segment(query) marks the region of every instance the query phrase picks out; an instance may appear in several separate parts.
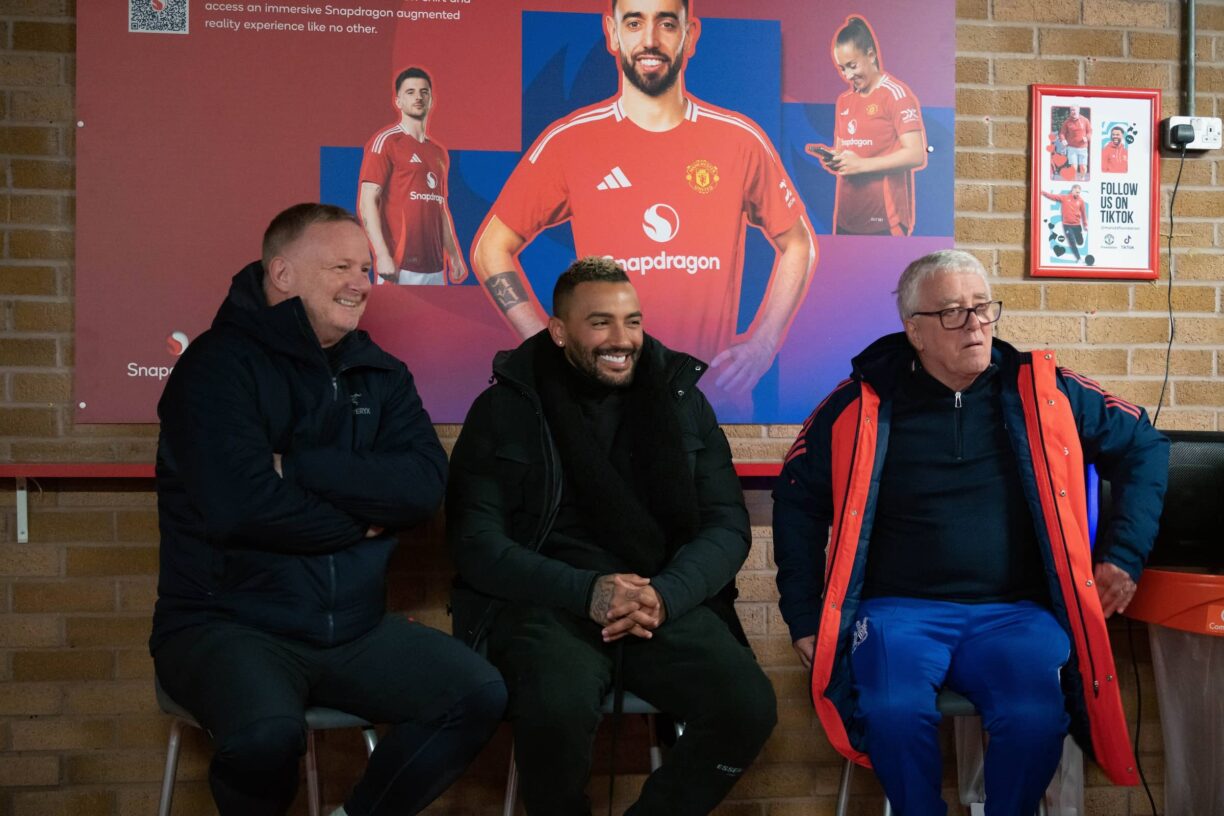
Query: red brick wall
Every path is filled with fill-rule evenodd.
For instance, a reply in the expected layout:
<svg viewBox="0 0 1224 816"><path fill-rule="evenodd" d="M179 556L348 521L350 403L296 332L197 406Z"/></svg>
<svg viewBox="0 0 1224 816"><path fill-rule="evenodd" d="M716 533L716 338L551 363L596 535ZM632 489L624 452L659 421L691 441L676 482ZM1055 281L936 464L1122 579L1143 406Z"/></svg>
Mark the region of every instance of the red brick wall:
<svg viewBox="0 0 1224 816"><path fill-rule="evenodd" d="M31 544L16 545L12 481L0 485L0 811L17 815L153 813L165 750L166 722L152 701L151 666L145 647L156 581L156 506L149 482L46 480L31 490ZM1028 84L1034 81L1162 87L1165 114L1179 112L1180 3L1150 0L958 0L956 242L983 258L1008 308L999 334L1023 346L1050 345L1069 363L1131 400L1154 408L1163 371L1167 261L1157 283L1084 283L1026 278ZM74 180L74 5L72 0L3 0L0 11L0 461L152 461L156 430L153 426L75 426L71 409ZM813 721L805 689L775 605L768 526L757 526L753 552L741 575L741 616L780 698L781 721L763 756L719 813L767 816L831 813L841 765ZM1179 315L1171 382L1160 421L1166 427L1220 430L1223 416L1221 288L1224 284L1224 202L1219 191L1221 160L1218 153L1187 160L1177 204L1175 302ZM396 563L391 602L430 624L447 627L444 607L449 567L434 528L417 532ZM503 731L464 778L431 813L498 814L509 744ZM1219 116L1224 95L1224 1L1199 2L1198 113ZM1158 715L1144 629L1135 633L1144 692L1142 758L1159 803L1163 766ZM197 732L188 734L180 767L176 814L212 812L204 779L209 748ZM323 740L327 800L337 802L362 765L354 734L328 734ZM779 459L797 430L794 426L734 426L727 429L739 460ZM1147 813L1142 791L1109 787L1096 769L1088 769L1088 814ZM645 772L642 725L630 722L620 743L618 800L630 796ZM858 773L854 813L878 812L874 781ZM1164 162L1164 232L1176 163ZM768 498L753 495L754 523L768 525ZM1134 711L1134 682L1119 666L1129 710ZM1120 665L1128 659L1125 630L1114 631ZM441 436L453 440L458 426L439 426Z"/></svg>

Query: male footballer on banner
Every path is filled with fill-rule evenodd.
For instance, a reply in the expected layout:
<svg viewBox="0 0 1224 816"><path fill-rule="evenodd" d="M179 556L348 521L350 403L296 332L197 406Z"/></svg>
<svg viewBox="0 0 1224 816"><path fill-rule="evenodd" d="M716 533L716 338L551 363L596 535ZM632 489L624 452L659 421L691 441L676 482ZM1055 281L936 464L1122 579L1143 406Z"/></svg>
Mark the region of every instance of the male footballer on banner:
<svg viewBox="0 0 1224 816"><path fill-rule="evenodd" d="M608 51L619 59L622 75L619 95L565 117L546 128L523 157L494 204L476 240L471 260L477 275L517 333L527 339L545 327L545 317L516 257L543 229L570 220L578 256L602 256L615 260L629 274L645 310L660 317L654 331L665 344L709 361L713 368L707 392L723 419L751 419L751 390L771 365L808 286L817 259L816 244L802 204L770 140L754 122L739 114L711 106L684 92L684 61L693 56L700 33L700 20L689 15L688 0L614 0L604 20ZM736 334L742 277L745 219L769 236L777 255L765 296L751 326L743 335Z"/></svg>
<svg viewBox="0 0 1224 816"><path fill-rule="evenodd" d="M426 134L426 122L434 101L430 74L418 67L409 67L396 76L394 104L401 114L399 121L375 134L366 145L360 172L358 210L374 255L376 282L422 285L444 285L444 266L449 266L450 283L461 283L468 272L459 247L447 201L448 151Z"/></svg>

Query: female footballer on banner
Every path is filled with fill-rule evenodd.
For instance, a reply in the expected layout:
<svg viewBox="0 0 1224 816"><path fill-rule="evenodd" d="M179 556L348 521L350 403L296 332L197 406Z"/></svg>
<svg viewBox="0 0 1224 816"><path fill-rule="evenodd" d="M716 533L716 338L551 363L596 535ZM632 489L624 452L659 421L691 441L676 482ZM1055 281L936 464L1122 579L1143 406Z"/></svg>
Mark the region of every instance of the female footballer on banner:
<svg viewBox="0 0 1224 816"><path fill-rule="evenodd" d="M835 145L827 151L810 151L821 157L825 168L837 176L834 214L835 234L911 235L915 218L914 172L926 166L926 139L919 101L906 84L885 72L873 28L861 17L850 16L832 42L832 59L850 88L838 97L835 110Z"/></svg>

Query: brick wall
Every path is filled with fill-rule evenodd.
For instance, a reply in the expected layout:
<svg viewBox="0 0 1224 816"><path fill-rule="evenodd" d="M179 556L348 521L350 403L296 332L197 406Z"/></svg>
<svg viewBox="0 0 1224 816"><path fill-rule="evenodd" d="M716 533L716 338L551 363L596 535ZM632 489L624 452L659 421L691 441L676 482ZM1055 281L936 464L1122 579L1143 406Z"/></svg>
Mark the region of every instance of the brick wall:
<svg viewBox="0 0 1224 816"><path fill-rule="evenodd" d="M167 724L151 701L151 664L144 647L155 589L157 535L151 483L47 480L31 497L31 544L15 544L12 483L0 484L0 781L0 812L16 814L134 814L154 811ZM1035 82L1161 87L1165 114L1179 112L1180 3L1159 0L958 0L956 241L983 259L1008 310L999 334L1021 346L1050 345L1069 363L1123 396L1154 409L1164 370L1166 260L1157 283L1086 283L1026 278L1028 83ZM74 425L71 408L74 179L74 0L5 0L0 10L0 461L152 461L155 427ZM1224 320L1220 319L1224 266L1224 199L1219 191L1222 158L1211 154L1186 162L1177 204L1174 300L1179 316L1171 380L1160 422L1164 427L1219 430L1224 422ZM765 816L831 813L840 766L814 721L775 605L768 526L757 526L752 555L741 576L741 615L780 697L781 722L764 754L720 813ZM412 553L397 561L392 583L392 604L442 628L448 567L433 528L413 533ZM502 732L463 779L431 813L498 813L509 741ZM1224 2L1199 0L1198 113L1219 116L1224 100ZM1141 756L1160 802L1163 757L1145 632L1134 633L1144 690ZM176 814L212 812L204 779L209 748L199 734L189 733L180 770ZM323 738L327 799L335 802L362 767L355 735L338 733ZM741 460L779 458L796 431L795 426L727 428ZM1088 814L1147 813L1143 791L1109 787L1095 769L1087 770ZM626 801L645 773L640 724L628 724L618 755L625 774L617 789ZM869 774L857 775L855 813L877 812L878 794ZM1176 161L1164 161L1164 233ZM767 525L768 498L753 494L754 524ZM1114 637L1121 664L1130 656L1125 630L1117 624ZM1135 685L1123 670L1128 709L1134 712ZM441 426L442 437L453 439L457 426Z"/></svg>

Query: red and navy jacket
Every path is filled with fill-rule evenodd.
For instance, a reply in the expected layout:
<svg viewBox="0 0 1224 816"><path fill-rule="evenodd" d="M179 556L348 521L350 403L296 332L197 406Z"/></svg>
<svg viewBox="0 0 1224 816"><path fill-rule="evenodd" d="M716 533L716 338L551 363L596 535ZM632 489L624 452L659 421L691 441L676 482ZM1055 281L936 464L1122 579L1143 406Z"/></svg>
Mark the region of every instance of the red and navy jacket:
<svg viewBox="0 0 1224 816"><path fill-rule="evenodd" d="M1021 352L996 338L991 353L1003 382L1002 407L1043 558L1053 613L1067 632L1074 649L1061 677L1074 738L1116 784L1138 784L1105 620L1093 578L1093 560L1113 562L1137 580L1155 538L1167 480L1168 440L1149 423L1144 410L1110 394L1089 378L1057 366L1052 351ZM774 545L781 610L793 640L816 635L810 690L816 711L832 745L845 756L867 767L861 731L855 723L850 666L851 639L864 579L880 477L887 448L893 394L903 373L912 369L917 357L902 332L879 339L853 360L853 375L838 385L806 421L788 454L774 493ZM1113 511L1109 527L1090 551L1084 469L1090 462L1112 486Z"/></svg>

